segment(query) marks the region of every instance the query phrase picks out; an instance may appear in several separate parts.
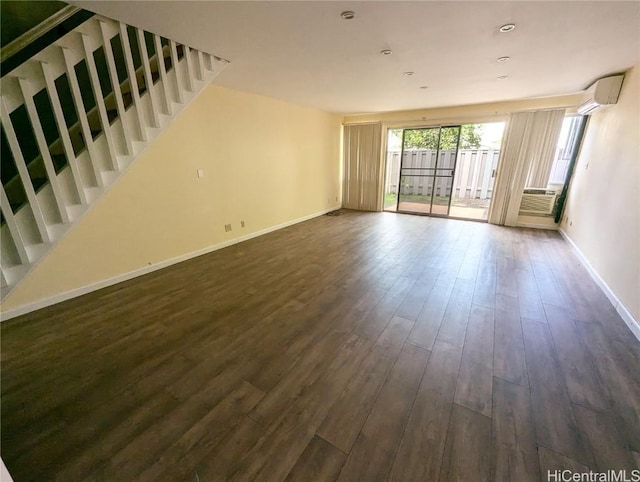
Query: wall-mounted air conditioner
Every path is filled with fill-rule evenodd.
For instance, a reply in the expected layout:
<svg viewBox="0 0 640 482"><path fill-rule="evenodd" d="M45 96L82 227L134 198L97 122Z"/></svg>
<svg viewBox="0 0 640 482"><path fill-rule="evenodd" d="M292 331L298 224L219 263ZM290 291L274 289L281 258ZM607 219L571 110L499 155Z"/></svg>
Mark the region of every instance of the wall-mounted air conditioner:
<svg viewBox="0 0 640 482"><path fill-rule="evenodd" d="M601 109L606 106L616 104L621 88L624 76L622 75L613 75L615 76L606 77L598 80L589 87L585 93L585 100L577 109L578 114L583 115L589 115Z"/></svg>
<svg viewBox="0 0 640 482"><path fill-rule="evenodd" d="M552 214L557 195L557 191L541 188L525 188L520 205L519 214L530 215L548 215Z"/></svg>

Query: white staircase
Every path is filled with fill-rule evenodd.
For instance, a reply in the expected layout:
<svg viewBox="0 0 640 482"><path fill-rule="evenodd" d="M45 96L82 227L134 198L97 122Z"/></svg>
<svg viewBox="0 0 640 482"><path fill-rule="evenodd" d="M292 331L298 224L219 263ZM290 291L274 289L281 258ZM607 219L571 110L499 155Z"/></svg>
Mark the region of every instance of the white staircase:
<svg viewBox="0 0 640 482"><path fill-rule="evenodd" d="M141 153L227 64L226 60L101 16L94 16L1 79L2 181L0 188L0 209L3 217L0 232L0 268L1 300L17 284Z"/></svg>

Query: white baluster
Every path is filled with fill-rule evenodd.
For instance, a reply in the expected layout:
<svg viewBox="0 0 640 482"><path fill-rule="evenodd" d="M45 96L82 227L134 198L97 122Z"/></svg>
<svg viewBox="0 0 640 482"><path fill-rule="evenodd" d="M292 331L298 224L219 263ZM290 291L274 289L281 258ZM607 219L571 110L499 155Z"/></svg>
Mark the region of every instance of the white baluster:
<svg viewBox="0 0 640 482"><path fill-rule="evenodd" d="M156 54L160 76L160 81L162 85L164 93L165 101L165 111L168 115L172 114L171 98L170 96L167 76L166 69L164 61L163 49L160 37L154 34L154 42Z"/></svg>
<svg viewBox="0 0 640 482"><path fill-rule="evenodd" d="M198 66L198 72L199 80L204 80L204 60L202 52L203 51L197 50Z"/></svg>
<svg viewBox="0 0 640 482"><path fill-rule="evenodd" d="M81 34L87 64L94 96L98 110L103 131L106 141L108 149L110 162L114 171L118 171L119 169L113 136L111 130L111 126L109 121L102 91L93 53L89 44L89 37L85 34Z"/></svg>
<svg viewBox="0 0 640 482"><path fill-rule="evenodd" d="M132 140L131 135L125 123L125 109L119 80L112 47L108 34L106 22L99 20L107 64L111 83L116 101L116 105L122 128L125 141L126 154L129 155L133 153Z"/></svg>
<svg viewBox="0 0 640 482"><path fill-rule="evenodd" d="M194 77L193 67L192 63L191 52L190 48L184 44L184 55L186 60L187 70L187 88L190 92L194 91L193 81Z"/></svg>
<svg viewBox="0 0 640 482"><path fill-rule="evenodd" d="M86 111L84 106L80 89L72 59L72 53L66 48L62 48L62 51L72 95L73 102L76 108L78 118L87 150L89 155L90 163L98 187L103 187L104 183L98 163L98 159L93 140L93 138Z"/></svg>
<svg viewBox="0 0 640 482"><path fill-rule="evenodd" d="M62 222L65 223L70 222L58 180L57 175L46 139L28 83L25 78L19 78L19 84L35 136L45 168L54 196L54 197Z"/></svg>
<svg viewBox="0 0 640 482"><path fill-rule="evenodd" d="M183 105L184 101L184 96L183 92L182 81L178 67L178 58L177 51L176 42L170 39L170 52L174 71L176 79L176 89L178 102Z"/></svg>
<svg viewBox="0 0 640 482"><path fill-rule="evenodd" d="M128 74L130 88L139 123L140 140L147 141L146 124L143 113L138 87L137 79L130 46L126 25L121 22L119 24L120 30L120 34L126 66Z"/></svg>
<svg viewBox="0 0 640 482"><path fill-rule="evenodd" d="M35 220L38 231L43 242L49 242L50 238L38 199L36 195L26 163L20 148L18 140L5 103L4 98L1 99L1 119L14 160L17 169L32 212Z"/></svg>
<svg viewBox="0 0 640 482"><path fill-rule="evenodd" d="M21 264L29 264L28 255L25 248L24 240L20 232L11 207L3 186L0 184L0 207L5 220L17 251Z"/></svg>
<svg viewBox="0 0 640 482"><path fill-rule="evenodd" d="M143 69L144 76L150 98L153 121L153 126L158 127L160 126L158 105L156 97L156 93L154 87L149 58L143 30L136 28L138 42Z"/></svg>
<svg viewBox="0 0 640 482"><path fill-rule="evenodd" d="M80 203L84 205L88 203L82 182L81 175L65 120L58 94L49 65L45 62L41 62L41 66L45 79L47 91L52 105L56 122L67 160L68 165L69 165Z"/></svg>

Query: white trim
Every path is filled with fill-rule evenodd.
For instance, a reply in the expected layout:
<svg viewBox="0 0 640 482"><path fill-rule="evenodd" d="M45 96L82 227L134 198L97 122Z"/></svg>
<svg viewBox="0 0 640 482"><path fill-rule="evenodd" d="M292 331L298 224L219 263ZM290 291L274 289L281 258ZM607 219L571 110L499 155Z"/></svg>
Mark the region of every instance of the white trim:
<svg viewBox="0 0 640 482"><path fill-rule="evenodd" d="M104 188L104 180L102 176L95 147L93 136L82 96L81 90L77 76L74 61L72 57L73 53L67 48L61 48L66 69L67 78L71 93L71 97L73 101L83 137L83 142L89 155L89 164L96 181L97 187Z"/></svg>
<svg viewBox="0 0 640 482"><path fill-rule="evenodd" d="M133 62L132 51L126 24L119 22L119 27L120 39L123 49L125 64L128 76L130 93L132 96L133 102L138 120L140 137L138 138L144 142L148 141L146 120L143 111L136 73L136 69Z"/></svg>
<svg viewBox="0 0 640 482"><path fill-rule="evenodd" d="M3 185L0 182L0 206L7 225L10 237L13 241L21 264L29 264L29 259L28 254L25 248L25 243L17 223Z"/></svg>
<svg viewBox="0 0 640 482"><path fill-rule="evenodd" d="M172 100L169 91L169 89L166 68L164 61L164 53L160 38L157 34L153 34L156 61L158 66L160 78L164 94L165 113L170 116L172 115Z"/></svg>
<svg viewBox="0 0 640 482"><path fill-rule="evenodd" d="M112 86L120 86L120 81L117 73L117 69L109 34L107 29L108 27L106 21L98 19L107 66L108 73L110 82ZM116 102L116 107L123 131L124 140L125 154L129 155L133 154L132 137L130 131L124 123L125 114L126 110L124 106L123 98L121 88L112 88Z"/></svg>
<svg viewBox="0 0 640 482"><path fill-rule="evenodd" d="M65 156L67 160L75 188L81 205L87 205L87 200L86 193L84 189L78 163L67 126L55 83L55 78L51 70L51 66L45 62L40 62L41 67L45 81L47 93L53 109L56 125L63 145Z"/></svg>
<svg viewBox="0 0 640 482"><path fill-rule="evenodd" d="M204 58L201 50L196 50L197 54L198 62L198 79L202 81L205 77L204 70Z"/></svg>
<svg viewBox="0 0 640 482"><path fill-rule="evenodd" d="M13 156L15 166L18 172L25 194L26 194L29 207L33 215L36 226L42 242L46 243L50 242L50 238L43 215L39 200L36 195L27 164L25 160L13 125L4 98L0 97L0 118L10 150Z"/></svg>
<svg viewBox="0 0 640 482"><path fill-rule="evenodd" d="M13 482L13 480L10 475L2 459L0 459L0 480L4 482Z"/></svg>
<svg viewBox="0 0 640 482"><path fill-rule="evenodd" d="M232 239L147 266L140 268L103 280L40 300L5 311L0 313L0 322L83 295L103 288L135 278L172 265L251 239L286 227L318 217L335 210L340 209L340 205L317 212L257 231L250 234Z"/></svg>
<svg viewBox="0 0 640 482"><path fill-rule="evenodd" d="M341 208L341 206L339 205L331 208L314 213L298 218L270 227L264 229L259 231L254 232L250 234L236 238L236 243L238 243L252 239L274 231L288 227L292 225L300 223L323 215Z"/></svg>
<svg viewBox="0 0 640 482"><path fill-rule="evenodd" d="M169 39L170 54L172 65L172 69L175 74L176 82L176 97L179 104L184 104L184 96L181 75L179 67L178 69L179 62L177 54L177 46L175 41Z"/></svg>
<svg viewBox="0 0 640 482"><path fill-rule="evenodd" d="M144 31L139 28L136 28L136 33L143 70L144 79L147 91L149 94L152 115L153 127L160 127L159 110L151 70L149 57L144 34Z"/></svg>
<svg viewBox="0 0 640 482"><path fill-rule="evenodd" d="M55 168L39 116L35 105L34 98L30 93L29 86L25 78L18 78L18 82L22 93L24 102L38 147L54 197L55 203L61 219L62 223L69 223L68 213L66 208Z"/></svg>
<svg viewBox="0 0 640 482"><path fill-rule="evenodd" d="M603 291L614 307L617 312L629 328L636 338L640 341L640 322L633 317L631 313L617 297L613 291L600 276L587 259L575 243L561 227L558 230L562 236L570 245L579 259L583 264L592 278Z"/></svg>
<svg viewBox="0 0 640 482"><path fill-rule="evenodd" d="M187 87L188 91L193 92L194 90L193 80L195 76L194 75L192 61L191 53L191 49L186 45L183 46L184 52L184 57L186 61L187 71Z"/></svg>
<svg viewBox="0 0 640 482"><path fill-rule="evenodd" d="M114 139L112 135L110 122L108 116L105 102L94 55L89 42L89 35L82 33L80 34L85 54L85 61L89 74L91 87L94 95L95 103L99 114L100 122L107 146L110 164L114 171L118 171L118 163Z"/></svg>
<svg viewBox="0 0 640 482"><path fill-rule="evenodd" d="M558 229L557 225L545 224L536 223L518 222L515 227L531 228L535 229L554 230L558 230Z"/></svg>

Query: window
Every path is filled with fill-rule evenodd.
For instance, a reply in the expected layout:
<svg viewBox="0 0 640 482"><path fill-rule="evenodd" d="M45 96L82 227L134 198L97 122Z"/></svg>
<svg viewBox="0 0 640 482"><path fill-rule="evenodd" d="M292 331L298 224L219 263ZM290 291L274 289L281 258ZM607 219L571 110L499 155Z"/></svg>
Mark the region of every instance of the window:
<svg viewBox="0 0 640 482"><path fill-rule="evenodd" d="M548 183L551 184L564 184L571 158L575 149L577 149L578 135L580 125L582 121L582 116L566 116L563 122L552 166Z"/></svg>

